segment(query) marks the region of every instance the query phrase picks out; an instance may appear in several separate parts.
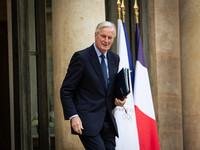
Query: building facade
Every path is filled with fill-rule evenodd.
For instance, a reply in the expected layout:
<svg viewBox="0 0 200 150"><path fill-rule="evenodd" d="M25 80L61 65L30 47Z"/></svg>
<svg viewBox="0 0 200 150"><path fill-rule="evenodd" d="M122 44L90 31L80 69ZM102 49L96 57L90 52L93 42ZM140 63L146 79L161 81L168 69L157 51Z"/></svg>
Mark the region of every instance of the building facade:
<svg viewBox="0 0 200 150"><path fill-rule="evenodd" d="M117 26L117 1L109 0L46 0L2 0L0 3L0 19L1 53L0 57L1 69L1 95L0 116L2 121L0 127L1 135L0 149L5 150L55 149L59 150L84 149L77 136L71 135L70 122L64 120L59 91L71 57L75 52L91 45L94 41L94 33L96 25L100 22L106 20L113 21ZM200 32L198 25L200 21L200 1L196 0L138 0L139 10L139 21L143 45L150 79L160 145L160 150L198 150L200 147L200 104L200 85L199 81L200 67L200 44L199 40ZM126 22L128 34L130 41L133 57L135 57L134 48L135 19L133 6L135 1L125 0ZM111 50L116 52L116 39Z"/></svg>

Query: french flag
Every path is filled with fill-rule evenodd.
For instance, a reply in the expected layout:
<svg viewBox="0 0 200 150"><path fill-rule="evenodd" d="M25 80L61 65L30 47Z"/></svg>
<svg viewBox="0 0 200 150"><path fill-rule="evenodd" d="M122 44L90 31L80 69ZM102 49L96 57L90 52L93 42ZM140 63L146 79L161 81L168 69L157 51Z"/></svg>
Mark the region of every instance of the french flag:
<svg viewBox="0 0 200 150"><path fill-rule="evenodd" d="M152 98L150 85L149 80L148 73L145 60L140 34L139 25L140 24L136 23L136 62L135 71L134 90L133 95L134 99L134 103L136 119L136 122L138 134L139 144L140 150L160 150L156 122Z"/></svg>

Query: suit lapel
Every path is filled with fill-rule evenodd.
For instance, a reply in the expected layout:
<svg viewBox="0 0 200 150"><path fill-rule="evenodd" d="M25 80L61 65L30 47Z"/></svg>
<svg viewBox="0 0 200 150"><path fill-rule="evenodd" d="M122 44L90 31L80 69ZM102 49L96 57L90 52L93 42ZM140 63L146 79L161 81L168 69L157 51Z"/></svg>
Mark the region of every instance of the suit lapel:
<svg viewBox="0 0 200 150"><path fill-rule="evenodd" d="M90 51L90 59L91 63L99 78L105 89L106 91L106 86L103 74L100 63L99 62L98 56L97 55L94 49L93 45L92 44Z"/></svg>

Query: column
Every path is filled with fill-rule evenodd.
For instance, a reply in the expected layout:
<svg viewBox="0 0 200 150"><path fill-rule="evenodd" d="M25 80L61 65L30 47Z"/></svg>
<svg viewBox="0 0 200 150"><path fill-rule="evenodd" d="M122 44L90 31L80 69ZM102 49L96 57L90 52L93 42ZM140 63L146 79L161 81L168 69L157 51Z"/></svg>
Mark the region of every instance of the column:
<svg viewBox="0 0 200 150"><path fill-rule="evenodd" d="M150 12L150 45L151 53L151 74L152 92L154 100L154 104L156 112L156 115L160 145L160 149L165 150L173 149L174 150L183 150L182 115L181 75L180 58L180 47L179 8L179 0L149 0Z"/></svg>
<svg viewBox="0 0 200 150"><path fill-rule="evenodd" d="M105 7L104 0L52 0L52 13L53 47L53 61L54 83L54 100L55 122L55 134L56 150L65 150L70 149L82 150L84 149L77 135L71 135L71 130L69 121L64 120L64 117L60 99L60 88L68 67L69 63L71 57L75 51L81 50L91 45L94 41L94 34L96 26L98 23L105 20Z"/></svg>
<svg viewBox="0 0 200 150"><path fill-rule="evenodd" d="M183 123L184 123L183 127L184 139L183 137L184 143L184 150L198 150L200 146L200 89L200 41L199 43L200 31L199 25L200 23L200 0L190 0L192 1L184 0L180 0L180 21L181 55L181 60L182 82L182 89L183 111Z"/></svg>

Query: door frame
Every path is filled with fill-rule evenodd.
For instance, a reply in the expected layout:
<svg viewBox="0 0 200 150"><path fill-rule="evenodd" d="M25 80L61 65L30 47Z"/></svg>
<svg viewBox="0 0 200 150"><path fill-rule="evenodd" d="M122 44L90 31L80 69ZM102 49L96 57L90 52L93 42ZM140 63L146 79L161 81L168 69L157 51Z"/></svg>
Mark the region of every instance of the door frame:
<svg viewBox="0 0 200 150"><path fill-rule="evenodd" d="M47 73L46 50L46 0L34 0L35 9L35 18L30 17L29 12L29 8L31 0L7 0L8 24L8 43L9 65L9 74L10 94L9 92L10 97L11 135L11 150L20 150L33 149L32 134L31 127L32 129L31 110L30 73L30 63L29 59L30 55L30 44L32 41L31 34L29 29L30 21L35 21L35 38L37 61L37 94L38 111L39 133L39 149L43 150L46 149L50 149L49 121L49 107L47 89Z"/></svg>

